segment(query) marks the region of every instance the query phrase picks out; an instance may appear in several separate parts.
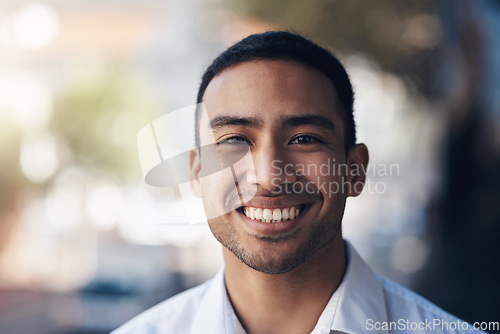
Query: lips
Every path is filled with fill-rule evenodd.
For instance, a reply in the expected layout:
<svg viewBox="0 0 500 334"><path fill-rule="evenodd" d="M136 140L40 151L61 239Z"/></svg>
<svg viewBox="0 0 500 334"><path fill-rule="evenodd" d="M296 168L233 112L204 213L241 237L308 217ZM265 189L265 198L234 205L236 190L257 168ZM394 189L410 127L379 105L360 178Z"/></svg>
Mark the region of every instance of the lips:
<svg viewBox="0 0 500 334"><path fill-rule="evenodd" d="M299 216L302 211L303 207L302 205L295 205L287 207L279 208L263 208L250 206L246 206L241 209L242 213L250 219L272 224L279 222L284 222L290 220L292 220L298 216Z"/></svg>

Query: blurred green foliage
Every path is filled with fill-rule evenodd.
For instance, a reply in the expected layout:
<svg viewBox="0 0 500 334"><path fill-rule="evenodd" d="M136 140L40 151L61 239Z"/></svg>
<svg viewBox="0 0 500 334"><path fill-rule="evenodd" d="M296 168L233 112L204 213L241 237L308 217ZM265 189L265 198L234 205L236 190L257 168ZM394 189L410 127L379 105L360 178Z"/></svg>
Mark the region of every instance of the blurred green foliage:
<svg viewBox="0 0 500 334"><path fill-rule="evenodd" d="M40 183L34 183L23 175L20 164L21 144L24 137L30 135L30 131L1 123L0 140L1 167L0 172L0 252L17 224L24 204L34 194L43 193L66 167L75 166L83 169L91 177L95 174L103 174L112 175L113 179L124 185L128 182L135 182L142 177L137 155L136 137L139 130L153 119L153 115L159 111L146 87L145 80L124 65L109 66L92 64L72 67L62 75L63 88L56 94L52 119L47 128L38 130L47 131L56 138L59 158L57 171L48 179ZM37 158L41 161L46 158L41 154Z"/></svg>
<svg viewBox="0 0 500 334"><path fill-rule="evenodd" d="M68 88L61 94L56 103L51 129L63 139L71 150L71 158L69 163L82 167L90 171L94 169L106 170L118 176L140 178L140 167L138 163L137 153L136 136L139 130L151 120L157 108L154 104L154 100L145 89L145 83L137 76L120 67L108 69L95 69L89 73L84 72L76 74L72 79Z"/></svg>

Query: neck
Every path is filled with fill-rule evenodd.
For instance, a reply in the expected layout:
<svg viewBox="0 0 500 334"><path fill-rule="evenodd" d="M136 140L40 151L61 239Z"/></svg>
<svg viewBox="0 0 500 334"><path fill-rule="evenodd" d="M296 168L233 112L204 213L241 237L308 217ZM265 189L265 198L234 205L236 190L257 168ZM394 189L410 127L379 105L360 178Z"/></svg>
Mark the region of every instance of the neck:
<svg viewBox="0 0 500 334"><path fill-rule="evenodd" d="M284 274L264 274L245 265L231 252L224 247L223 253L226 266L225 271L225 278L226 286L230 300L240 321L247 331L252 334L269 333L308 333L312 331L331 296L342 280L346 267L345 256L342 238L339 236L311 257L307 262Z"/></svg>

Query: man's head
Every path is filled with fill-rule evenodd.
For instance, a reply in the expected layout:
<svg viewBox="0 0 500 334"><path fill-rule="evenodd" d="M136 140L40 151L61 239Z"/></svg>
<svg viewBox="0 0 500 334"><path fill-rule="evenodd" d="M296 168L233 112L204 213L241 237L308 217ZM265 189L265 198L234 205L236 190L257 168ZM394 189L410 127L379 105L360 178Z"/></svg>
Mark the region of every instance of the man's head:
<svg viewBox="0 0 500 334"><path fill-rule="evenodd" d="M202 77L197 97L197 103L201 103L207 87L214 77L225 70L242 63L264 60L286 60L295 61L315 69L322 73L330 80L334 87L338 103L341 108L346 137L345 136L346 153L356 141L356 134L353 116L353 106L354 96L352 86L348 76L342 64L327 50L299 35L284 31L271 31L266 33L250 35L221 53L206 70ZM197 146L199 143L199 109L194 120L196 125L195 133Z"/></svg>
<svg viewBox="0 0 500 334"><path fill-rule="evenodd" d="M276 274L288 272L305 262L335 240L337 245L341 245L341 222L347 196L357 196L361 191L365 180L364 169L369 161L365 145L355 145L354 126L352 119L352 89L345 70L328 52L302 37L284 32L271 32L251 36L230 48L217 58L204 75L199 95L199 102L203 102L205 112L198 116L197 134L200 147L211 146L215 148L210 156L203 150L193 150L190 161L193 188L196 195L202 197L212 233L225 247L249 267L262 272ZM245 156L233 165L224 165L224 155ZM221 163L221 172L206 176L203 171L214 164Z"/></svg>

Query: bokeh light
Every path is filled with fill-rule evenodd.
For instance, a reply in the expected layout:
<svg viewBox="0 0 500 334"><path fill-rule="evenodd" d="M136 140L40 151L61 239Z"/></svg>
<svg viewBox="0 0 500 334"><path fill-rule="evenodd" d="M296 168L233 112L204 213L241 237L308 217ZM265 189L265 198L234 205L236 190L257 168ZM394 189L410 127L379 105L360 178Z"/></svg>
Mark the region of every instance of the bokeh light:
<svg viewBox="0 0 500 334"><path fill-rule="evenodd" d="M48 132L43 132L39 133L31 133L25 136L21 144L20 153L20 163L22 171L28 179L36 183L40 183L46 181L56 173L60 163L60 155L58 149L58 144L56 138Z"/></svg>
<svg viewBox="0 0 500 334"><path fill-rule="evenodd" d="M60 27L59 19L57 13L49 6L42 3L31 2L26 4L18 11L3 18L0 22L0 41L5 45L9 47L30 50L39 49L47 46L56 38Z"/></svg>

